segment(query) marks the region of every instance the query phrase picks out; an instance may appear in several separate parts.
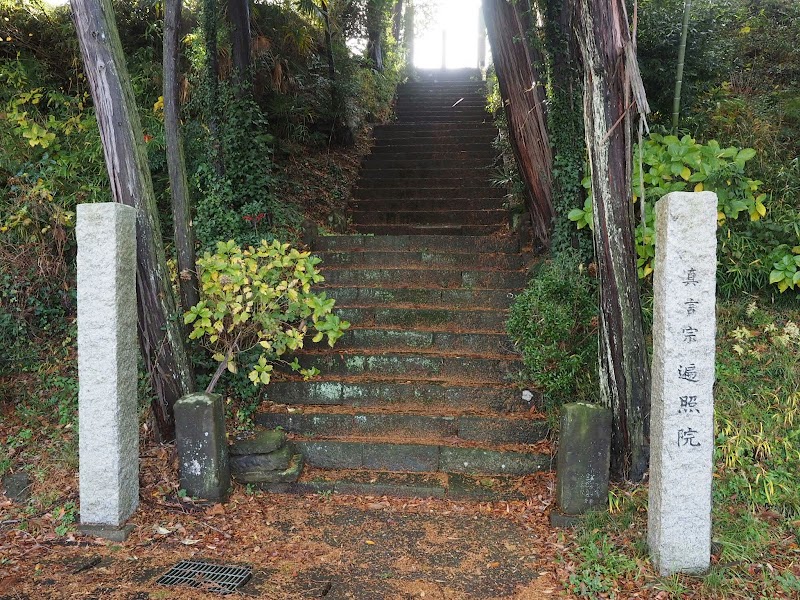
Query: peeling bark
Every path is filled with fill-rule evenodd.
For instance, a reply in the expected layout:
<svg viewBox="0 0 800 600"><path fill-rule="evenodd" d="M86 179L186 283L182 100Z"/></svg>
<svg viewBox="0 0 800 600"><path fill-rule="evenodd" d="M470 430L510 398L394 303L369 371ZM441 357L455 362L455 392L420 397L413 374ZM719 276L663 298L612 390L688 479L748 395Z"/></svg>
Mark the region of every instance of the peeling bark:
<svg viewBox="0 0 800 600"><path fill-rule="evenodd" d="M249 0L228 0L228 20L230 24L232 52L235 82L239 85L239 94L250 82L250 67L251 63L250 42L251 37Z"/></svg>
<svg viewBox="0 0 800 600"><path fill-rule="evenodd" d="M173 405L182 396L193 390L194 384L167 270L154 193L144 145L143 134L110 0L73 0L71 4L85 70L91 89L113 197L115 201L135 208L137 212L137 293L139 344L156 396L153 403L153 413L162 439L172 439L174 435Z"/></svg>
<svg viewBox="0 0 800 600"><path fill-rule="evenodd" d="M529 205L532 222L534 240L543 247L548 247L554 215L552 204L552 155L546 125L545 96L543 84L526 41L527 34L515 6L504 0L484 0L483 11L495 68L507 118L510 138L516 159L530 196Z"/></svg>
<svg viewBox="0 0 800 600"><path fill-rule="evenodd" d="M630 184L630 123L636 101L626 102L631 96L631 82L638 74L638 70L626 64L626 57L636 56L629 49L631 42L622 0L578 0L575 26L584 66L584 118L586 142L589 154L592 179L594 235L600 285L600 338L599 345L601 398L613 411L612 472L616 477L639 481L645 476L649 462L650 376L641 320Z"/></svg>

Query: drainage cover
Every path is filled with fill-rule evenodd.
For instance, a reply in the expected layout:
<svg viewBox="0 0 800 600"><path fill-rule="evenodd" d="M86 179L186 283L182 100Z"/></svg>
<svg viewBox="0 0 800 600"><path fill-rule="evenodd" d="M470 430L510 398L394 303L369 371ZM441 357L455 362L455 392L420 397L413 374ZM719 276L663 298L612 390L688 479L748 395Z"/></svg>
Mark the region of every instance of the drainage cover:
<svg viewBox="0 0 800 600"><path fill-rule="evenodd" d="M173 567L156 581L157 584L172 586L184 585L224 595L232 593L240 586L244 585L252 576L252 566L220 565L206 562L183 560Z"/></svg>

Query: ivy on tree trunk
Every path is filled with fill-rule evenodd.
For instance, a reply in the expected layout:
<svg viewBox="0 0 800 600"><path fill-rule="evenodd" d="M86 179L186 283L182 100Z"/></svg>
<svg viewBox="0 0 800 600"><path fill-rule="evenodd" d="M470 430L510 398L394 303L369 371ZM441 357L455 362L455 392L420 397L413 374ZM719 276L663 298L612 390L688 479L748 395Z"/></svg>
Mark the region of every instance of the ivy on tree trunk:
<svg viewBox="0 0 800 600"><path fill-rule="evenodd" d="M577 0L575 28L584 66L584 125L592 178L594 237L600 287L600 318L599 353L601 397L613 412L612 455L612 475L639 482L647 471L649 459L650 376L643 333L637 271L630 183L631 158L630 145L630 117L635 106L646 113L647 109L630 36L623 0Z"/></svg>
<svg viewBox="0 0 800 600"><path fill-rule="evenodd" d="M153 412L161 439L174 438L174 402L195 388L166 265L166 261L149 167L146 156L143 134L110 0L72 0L73 16L85 69L92 93L113 199L117 202L134 207L137 212L137 282L139 343L156 397L153 403Z"/></svg>

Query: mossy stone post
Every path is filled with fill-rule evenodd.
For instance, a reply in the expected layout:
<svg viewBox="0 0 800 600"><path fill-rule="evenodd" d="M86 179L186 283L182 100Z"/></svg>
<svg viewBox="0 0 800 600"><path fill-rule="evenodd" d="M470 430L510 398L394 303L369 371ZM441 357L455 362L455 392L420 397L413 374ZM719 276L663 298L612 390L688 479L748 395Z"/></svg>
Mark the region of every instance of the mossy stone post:
<svg viewBox="0 0 800 600"><path fill-rule="evenodd" d="M604 509L607 505L609 478L612 417L610 409L600 405L579 402L566 404L562 408L560 438L557 459L557 471L556 498L558 509L555 516L551 516L551 523L555 525L570 524L569 516L580 515L588 511ZM564 515L567 519L558 519Z"/></svg>
<svg viewBox="0 0 800 600"><path fill-rule="evenodd" d="M231 476L230 472L229 453L226 438L223 400L219 394L194 393L183 397L175 403L176 437L181 487L188 496L200 498L211 501L224 501L228 494Z"/></svg>
<svg viewBox="0 0 800 600"><path fill-rule="evenodd" d="M656 203L656 238L655 248L651 442L651 459L648 518L648 544L655 567L663 577L677 572L700 573L709 569L711 550L711 505L714 437L713 430L713 387L715 375L715 305L717 196L709 192L695 193L677 192L666 195Z"/></svg>

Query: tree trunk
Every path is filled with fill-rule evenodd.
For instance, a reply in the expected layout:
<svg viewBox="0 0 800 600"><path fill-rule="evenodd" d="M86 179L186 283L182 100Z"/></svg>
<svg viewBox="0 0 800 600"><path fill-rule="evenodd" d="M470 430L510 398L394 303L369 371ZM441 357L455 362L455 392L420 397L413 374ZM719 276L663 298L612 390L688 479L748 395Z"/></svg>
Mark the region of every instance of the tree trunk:
<svg viewBox="0 0 800 600"><path fill-rule="evenodd" d="M552 196L553 200L554 220L550 248L554 255L572 249L578 249L582 261L589 263L593 258L593 241L589 228L579 230L567 216L572 209L584 207L585 193L582 183L585 161L585 145L582 108L583 86L583 75L579 49L572 25L572 0L539 0L543 11L543 37L548 63L548 128L553 156Z"/></svg>
<svg viewBox="0 0 800 600"><path fill-rule="evenodd" d="M526 39L527 34L522 27L514 6L505 0L484 0L483 7L485 20L495 68L508 122L509 135L519 168L530 196L528 202L532 220L534 240L543 247L548 247L553 218L551 180L552 158L546 126L544 87L531 57Z"/></svg>
<svg viewBox="0 0 800 600"><path fill-rule="evenodd" d="M234 73L234 78L240 89L237 93L242 94L242 89L249 86L250 80L250 68L251 64L250 43L251 33L249 0L228 0L228 18L231 30L231 38Z"/></svg>
<svg viewBox="0 0 800 600"><path fill-rule="evenodd" d="M626 105L626 98L630 95L631 83L640 84L637 65L631 64L630 37L623 0L579 0L575 26L584 66L584 124L592 177L594 235L600 286L600 335L599 350L601 397L613 411L612 456L612 475L639 482L648 468L649 455L650 377L641 320L630 184L630 130L627 115L637 102Z"/></svg>
<svg viewBox="0 0 800 600"><path fill-rule="evenodd" d="M152 183L144 145L143 134L110 0L72 0L72 9L85 69L93 98L113 197L116 202L135 207L137 211L137 283L139 343L156 396L153 405L153 413L162 439L174 438L174 420L173 405L179 398L193 390L194 384L169 279Z"/></svg>
<svg viewBox="0 0 800 600"><path fill-rule="evenodd" d="M367 50L367 54L372 63L374 69L379 72L383 71L382 43L383 23L383 18L381 2L378 0L368 0L367 7L367 31L368 37Z"/></svg>
<svg viewBox="0 0 800 600"><path fill-rule="evenodd" d="M217 0L204 0L203 19L203 33L205 38L206 60L206 69L205 78L208 91L205 104L205 111L210 133L210 145L211 161L217 176L223 176L225 171L219 129L219 77L217 31Z"/></svg>
<svg viewBox="0 0 800 600"><path fill-rule="evenodd" d="M187 175L180 123L179 86L179 40L182 6L182 0L165 0L163 47L163 77L164 119L167 163L172 201L176 255L179 275L179 288L182 309L186 311L199 302L198 281L196 269L195 241L192 227Z"/></svg>
<svg viewBox="0 0 800 600"><path fill-rule="evenodd" d="M414 66L414 40L415 32L414 21L415 17L414 0L407 0L406 8L404 16L403 35L403 45L405 49L406 57L406 63L411 70Z"/></svg>
<svg viewBox="0 0 800 600"><path fill-rule="evenodd" d="M403 26L403 8L404 0L396 0L393 6L392 13L392 34L395 42L399 42Z"/></svg>

